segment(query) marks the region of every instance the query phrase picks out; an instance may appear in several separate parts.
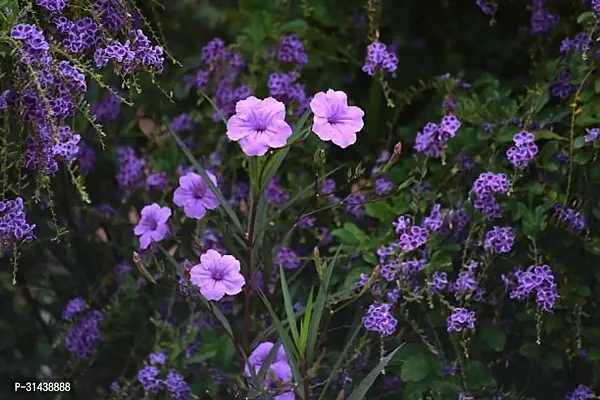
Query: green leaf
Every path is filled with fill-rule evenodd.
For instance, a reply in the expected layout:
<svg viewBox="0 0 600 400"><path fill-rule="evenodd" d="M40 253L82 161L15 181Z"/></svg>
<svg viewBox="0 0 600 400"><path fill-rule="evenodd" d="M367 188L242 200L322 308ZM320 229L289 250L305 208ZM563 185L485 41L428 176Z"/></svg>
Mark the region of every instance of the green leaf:
<svg viewBox="0 0 600 400"><path fill-rule="evenodd" d="M345 223L343 226L345 230L351 234L356 238L359 243L363 244L367 244L371 242L373 242L372 241L371 237L364 232L356 225L352 223Z"/></svg>
<svg viewBox="0 0 600 400"><path fill-rule="evenodd" d="M308 339L309 330L312 313L313 299L313 287L311 290L307 302L305 309L305 313L303 318L301 322L300 336L299 351L303 355L305 352Z"/></svg>
<svg viewBox="0 0 600 400"><path fill-rule="evenodd" d="M289 290L285 276L285 272L281 266L280 268L280 274L281 288L284 299L284 304L289 327L291 331L294 342L299 349L300 338L297 327L296 319L290 295Z"/></svg>
<svg viewBox="0 0 600 400"><path fill-rule="evenodd" d="M585 140L583 136L578 136L580 137L575 138L573 146L574 146L574 149L579 149L583 148L585 144Z"/></svg>
<svg viewBox="0 0 600 400"><path fill-rule="evenodd" d="M366 215L372 217L376 218L385 224L390 224L396 217L396 213L393 209L388 203L384 202L375 202L366 204L365 210Z"/></svg>
<svg viewBox="0 0 600 400"><path fill-rule="evenodd" d="M378 264L378 260L374 253L370 251L364 251L363 249L363 260L369 264L375 266Z"/></svg>
<svg viewBox="0 0 600 400"><path fill-rule="evenodd" d="M342 248L342 246L340 246L329 264L322 281L319 290L314 306L313 314L310 323L306 355L306 360L310 366L311 364L318 336L319 328L326 301L329 282L334 268Z"/></svg>
<svg viewBox="0 0 600 400"><path fill-rule="evenodd" d="M579 153L575 154L573 158L573 162L579 165L584 165L588 163L592 159L593 155L590 153L585 152L587 153Z"/></svg>
<svg viewBox="0 0 600 400"><path fill-rule="evenodd" d="M362 400L366 398L366 394L375 381L376 379L385 368L394 355L403 345L400 345L386 356L382 358L372 371L360 382L358 386L350 395L347 399L350 400Z"/></svg>
<svg viewBox="0 0 600 400"><path fill-rule="evenodd" d="M535 139L536 140L553 140L568 141L569 139L553 132L549 130L542 130L534 133Z"/></svg>
<svg viewBox="0 0 600 400"><path fill-rule="evenodd" d="M344 229L339 228L331 231L331 235L334 237L338 238L341 242L341 243L351 245L355 245L359 244L359 242L357 238L352 234L346 230Z"/></svg>
<svg viewBox="0 0 600 400"><path fill-rule="evenodd" d="M239 234L243 234L244 232L243 228L239 219L229 203L224 197L216 186L209 177L204 169L195 158L183 141L178 135L169 128L168 130L175 139L177 143L196 170L201 176L211 191L217 198L221 206L219 209L220 211L224 210L234 225Z"/></svg>
<svg viewBox="0 0 600 400"><path fill-rule="evenodd" d="M406 382L418 382L426 378L432 370L432 366L430 360L430 356L423 354L419 354L413 356L407 357L402 364L401 374L401 378Z"/></svg>
<svg viewBox="0 0 600 400"><path fill-rule="evenodd" d="M535 101L533 105L533 112L536 113L543 109L549 101L550 99L550 91L548 87L544 87L541 95L535 99Z"/></svg>
<svg viewBox="0 0 600 400"><path fill-rule="evenodd" d="M505 331L498 326L490 323L482 325L481 329L481 333L483 341L488 345L488 347L496 351L503 351L506 341L506 335Z"/></svg>
<svg viewBox="0 0 600 400"><path fill-rule="evenodd" d="M591 11L585 11L578 16L577 21L578 24L582 24L583 23L594 19L594 13Z"/></svg>
<svg viewBox="0 0 600 400"><path fill-rule="evenodd" d="M299 35L303 35L304 32L308 29L308 25L306 21L302 19L294 19L282 25L280 29L282 33L295 33Z"/></svg>

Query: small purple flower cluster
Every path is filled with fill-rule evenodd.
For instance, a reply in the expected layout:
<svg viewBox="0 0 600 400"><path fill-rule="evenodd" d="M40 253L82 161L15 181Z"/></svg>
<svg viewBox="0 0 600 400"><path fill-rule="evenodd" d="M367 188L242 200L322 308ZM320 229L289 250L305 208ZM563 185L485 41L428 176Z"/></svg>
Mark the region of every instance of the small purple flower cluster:
<svg viewBox="0 0 600 400"><path fill-rule="evenodd" d="M192 398L191 388L182 375L173 370L170 370L167 375L165 381L165 385L168 391L171 395L173 400L188 400Z"/></svg>
<svg viewBox="0 0 600 400"><path fill-rule="evenodd" d="M305 94L305 85L297 82L298 75L298 71L289 71L291 72L272 73L269 78L268 83L269 95L274 98L288 105L293 105L293 112L296 116L300 116L307 110L312 99Z"/></svg>
<svg viewBox="0 0 600 400"><path fill-rule="evenodd" d="M385 44L378 42L374 42L368 46L366 58L362 70L364 72L371 76L375 76L378 66L382 72L390 73L395 79L399 61L395 52L389 50Z"/></svg>
<svg viewBox="0 0 600 400"><path fill-rule="evenodd" d="M451 313L447 318L447 332L461 332L466 329L474 329L476 320L475 313L474 311L471 311L465 308L454 308Z"/></svg>
<svg viewBox="0 0 600 400"><path fill-rule="evenodd" d="M542 34L546 33L556 26L560 22L560 18L558 15L550 14L544 7L544 0L533 0L533 4L532 13L530 21L531 27L531 32L534 34Z"/></svg>
<svg viewBox="0 0 600 400"><path fill-rule="evenodd" d="M163 54L164 50L160 45L152 46L150 41L140 28L130 31L126 39L122 42L118 40L113 40L105 47L97 47L93 57L97 68L104 68L112 60L114 64L118 66L126 73L130 74L144 68L152 72L160 74L163 70L164 66L164 59Z"/></svg>
<svg viewBox="0 0 600 400"><path fill-rule="evenodd" d="M514 278L511 282L510 278L503 275L503 279L508 288L512 287L510 294L510 299L517 299L521 301L526 300L531 294L535 294L538 307L548 312L552 312L555 303L559 296L557 290L557 285L555 282L555 278L551 269L548 265L532 265L526 270L518 269L514 274Z"/></svg>
<svg viewBox="0 0 600 400"><path fill-rule="evenodd" d="M367 330L379 333L380 335L384 337L392 335L395 331L397 326L398 320L394 318L391 312L392 305L386 303L372 303L369 307L362 320L363 324Z"/></svg>
<svg viewBox="0 0 600 400"><path fill-rule="evenodd" d="M65 307L63 311L62 316L63 320L72 322L83 312L87 309L88 306L86 301L82 297L77 297L70 300Z"/></svg>
<svg viewBox="0 0 600 400"><path fill-rule="evenodd" d="M189 131L193 129L194 125L193 118L188 114L184 113L177 116L171 121L170 126L171 131L176 133L180 132Z"/></svg>
<svg viewBox="0 0 600 400"><path fill-rule="evenodd" d="M279 245L273 248L273 264L275 268L279 269L280 267L284 269L293 270L298 269L301 265L301 261L297 254L291 249L287 247Z"/></svg>
<svg viewBox="0 0 600 400"><path fill-rule="evenodd" d="M570 82L571 76L571 72L566 68L557 78L556 82L552 86L551 92L553 96L558 98L564 100L568 98L576 92L576 86Z"/></svg>
<svg viewBox="0 0 600 400"><path fill-rule="evenodd" d="M300 69L304 67L308 62L308 57L305 50L304 46L301 40L295 35L284 36L281 40L279 50L277 56L278 60L282 62L289 63L296 63L296 68Z"/></svg>
<svg viewBox="0 0 600 400"><path fill-rule="evenodd" d="M484 247L485 251L498 254L507 253L511 250L514 244L515 238L511 226L504 227L500 227L494 226L491 230L487 232L484 243Z"/></svg>
<svg viewBox="0 0 600 400"><path fill-rule="evenodd" d="M513 138L514 145L507 150L507 157L510 163L515 167L523 170L537 154L539 150L534 141L535 139L534 135L529 132L523 131L522 132L515 134Z"/></svg>
<svg viewBox="0 0 600 400"><path fill-rule="evenodd" d="M355 217L359 221L364 219L365 215L365 205L367 201L367 198L365 194L359 191L353 193L346 199L345 204L345 209L346 213Z"/></svg>
<svg viewBox="0 0 600 400"><path fill-rule="evenodd" d="M106 124L113 121L116 121L120 115L122 102L120 98L116 94L111 91L106 91L100 101L96 103L91 106L91 111L96 119L96 121L102 124Z"/></svg>
<svg viewBox="0 0 600 400"><path fill-rule="evenodd" d="M36 224L27 224L23 200L20 196L13 200L0 201L0 257L6 252L10 252L15 245L23 242L27 243L35 240L34 231Z"/></svg>
<svg viewBox="0 0 600 400"><path fill-rule="evenodd" d="M101 311L95 310L89 310L79 318L77 322L69 329L65 338L65 346L70 353L81 359L90 358L94 351L96 343L100 338L99 323L103 320L104 315ZM68 311L66 316L69 316Z"/></svg>
<svg viewBox="0 0 600 400"><path fill-rule="evenodd" d="M247 85L243 85L236 87L240 79L245 63L241 55L235 51L227 50L224 41L218 38L214 38L202 48L202 58L203 68L197 71L195 77L191 78L192 86L202 90L206 90L210 88L214 91L216 104L226 119L235 113L236 103L240 100L245 99L251 95L251 88ZM215 122L219 121L221 118L215 110L212 117Z"/></svg>
<svg viewBox="0 0 600 400"><path fill-rule="evenodd" d="M598 128L591 128L593 129L589 129L588 133L584 136L584 142L586 143L590 143L595 142L600 134L600 129Z"/></svg>
<svg viewBox="0 0 600 400"><path fill-rule="evenodd" d="M148 393L152 393L156 394L161 390L164 384L162 380L158 378L160 374L160 370L156 367L151 365L147 365L139 371L137 376L138 380L141 384L144 392Z"/></svg>
<svg viewBox="0 0 600 400"><path fill-rule="evenodd" d="M117 181L122 192L126 193L138 187L142 182L145 166L146 168L146 161L142 158L137 157L133 148L129 146L119 146L117 149L117 153L120 165L120 168L117 174Z"/></svg>
<svg viewBox="0 0 600 400"><path fill-rule="evenodd" d="M394 188L394 184L392 180L386 177L381 177L377 178L374 183L375 189L375 193L380 196L384 196L388 195L392 192Z"/></svg>
<svg viewBox="0 0 600 400"><path fill-rule="evenodd" d="M562 205L557 204L553 207L555 212L558 216L558 221L565 224L569 229L575 232L579 232L583 231L586 227L586 222L584 218L581 213L574 210L570 208L563 209Z"/></svg>
<svg viewBox="0 0 600 400"><path fill-rule="evenodd" d="M266 188L264 194L266 199L268 203L275 205L280 205L284 204L290 200L290 195L282 189L279 185L279 177L274 177L269 183Z"/></svg>
<svg viewBox="0 0 600 400"><path fill-rule="evenodd" d="M574 391L566 395L565 400L591 400L597 397L595 394L589 387L580 384L576 387ZM600 0L592 0L595 1L600 13Z"/></svg>
<svg viewBox="0 0 600 400"><path fill-rule="evenodd" d="M502 173L495 174L491 172L483 172L474 183L472 191L475 197L474 206L475 208L483 213L490 219L501 218L501 211L500 206L493 194L504 194L508 192L510 183L507 175Z"/></svg>
<svg viewBox="0 0 600 400"><path fill-rule="evenodd" d="M399 237L398 243L403 252L409 252L417 249L424 245L427 241L429 236L429 232L426 228L412 224L412 222L408 216L401 216L393 224L396 233Z"/></svg>
<svg viewBox="0 0 600 400"><path fill-rule="evenodd" d="M560 52L564 54L569 52L574 51L578 53L583 53L589 47L590 43L590 35L584 32L580 32L573 38L566 37L561 43L560 48Z"/></svg>
<svg viewBox="0 0 600 400"><path fill-rule="evenodd" d="M84 176L90 173L94 166L96 161L96 154L94 148L86 143L80 140L79 145L79 155L78 160L79 169Z"/></svg>
<svg viewBox="0 0 600 400"><path fill-rule="evenodd" d="M157 172L149 174L146 178L146 189L150 192L161 192L167 189L169 185L169 179L168 175L164 172Z"/></svg>
<svg viewBox="0 0 600 400"><path fill-rule="evenodd" d="M417 133L414 149L423 153L432 158L440 158L445 146L449 139L455 137L457 132L461 128L461 123L453 114L448 114L443 117L439 125L432 123L427 123L421 132Z"/></svg>

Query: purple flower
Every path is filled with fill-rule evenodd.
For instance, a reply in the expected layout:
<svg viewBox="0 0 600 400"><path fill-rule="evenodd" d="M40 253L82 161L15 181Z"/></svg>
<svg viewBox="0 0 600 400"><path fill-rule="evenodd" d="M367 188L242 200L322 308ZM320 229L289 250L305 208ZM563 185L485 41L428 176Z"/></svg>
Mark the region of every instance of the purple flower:
<svg viewBox="0 0 600 400"><path fill-rule="evenodd" d="M466 329L474 329L476 319L474 311L470 311L465 308L454 308L450 316L447 317L447 332L460 332Z"/></svg>
<svg viewBox="0 0 600 400"><path fill-rule="evenodd" d="M234 141L239 141L241 147L244 153L249 156L261 156L265 154L269 148L280 148L286 145L287 140L292 134L292 129L285 121L285 105L271 97L261 100L253 96L251 96L243 100L238 101L236 105L236 114L231 117L227 123L227 133L228 138Z"/></svg>
<svg viewBox="0 0 600 400"><path fill-rule="evenodd" d="M293 270L301 267L301 261L295 252L290 248L278 245L274 247L272 251L273 255L273 263L275 267L280 268Z"/></svg>
<svg viewBox="0 0 600 400"><path fill-rule="evenodd" d="M395 332L398 321L391 313L391 305L387 303L377 304L379 303L372 303L368 309L362 320L363 324L367 330L377 332L382 336L390 336Z"/></svg>
<svg viewBox="0 0 600 400"><path fill-rule="evenodd" d="M342 91L335 91L330 89L326 92L318 92L310 102L310 107L314 115L314 120L312 129L322 141L331 141L343 149L355 143L357 139L356 133L360 131L364 125L363 119L364 115L364 111L358 107L354 106L348 106L347 99L347 95Z"/></svg>
<svg viewBox="0 0 600 400"><path fill-rule="evenodd" d="M173 200L176 205L183 208L185 215L189 218L202 219L205 215L207 210L211 210L215 209L219 206L219 202L215 195L201 176L192 172L190 172L179 178L179 187L175 190ZM214 175L207 171L207 175L214 185L217 186L217 181Z"/></svg>
<svg viewBox="0 0 600 400"><path fill-rule="evenodd" d="M149 363L152 365L157 365L155 364L164 365L166 362L166 357L164 353L160 352L154 352L149 355Z"/></svg>
<svg viewBox="0 0 600 400"><path fill-rule="evenodd" d="M584 142L586 143L590 143L595 141L598 137L600 133L600 129L598 128L593 128L588 131L588 132L584 137Z"/></svg>
<svg viewBox="0 0 600 400"><path fill-rule="evenodd" d="M158 368L154 366L146 366L138 372L138 380L142 385L145 392L157 393L162 387L164 382L157 378L160 372Z"/></svg>
<svg viewBox="0 0 600 400"><path fill-rule="evenodd" d="M188 384L185 380L183 376L176 372L172 370L170 370L167 375L165 382L166 389L171 395L174 400L188 400L192 398L192 393L190 388Z"/></svg>
<svg viewBox="0 0 600 400"><path fill-rule="evenodd" d="M595 398L595 394L591 389L584 385L580 384L576 388L572 393L568 393L565 398L565 400L590 400L594 398Z"/></svg>
<svg viewBox="0 0 600 400"><path fill-rule="evenodd" d="M80 297L76 297L69 301L63 311L62 318L66 321L72 321L81 313L87 309L87 304L85 300Z"/></svg>
<svg viewBox="0 0 600 400"><path fill-rule="evenodd" d="M508 253L511 249L514 243L514 235L511 227L500 227L494 226L492 230L488 231L484 243L484 248L487 252L502 253Z"/></svg>
<svg viewBox="0 0 600 400"><path fill-rule="evenodd" d="M200 256L200 264L193 266L190 272L190 281L194 284L200 287L201 294L208 300L220 300L225 294L230 295L235 295L241 292L242 288L245 284L245 279L240 273L240 263L235 257L228 255L223 256L214 250L210 249Z"/></svg>
<svg viewBox="0 0 600 400"><path fill-rule="evenodd" d="M151 242L159 242L165 238L168 232L168 228L167 221L172 214L170 207L161 207L156 203L144 207L141 212L141 219L137 226L134 229L134 234L140 237L140 248L143 250L149 247Z"/></svg>
<svg viewBox="0 0 600 400"><path fill-rule="evenodd" d="M283 346L279 346L275 358L269 368L269 375L266 380L267 386L270 386L269 381L273 382L273 378L282 382L283 383L290 383L292 380L292 372ZM246 376L251 376L250 368L253 368L256 374L265 362L274 345L272 342L263 342L256 347L249 357L245 369ZM285 394L280 395L284 396ZM280 396L275 397L279 398Z"/></svg>

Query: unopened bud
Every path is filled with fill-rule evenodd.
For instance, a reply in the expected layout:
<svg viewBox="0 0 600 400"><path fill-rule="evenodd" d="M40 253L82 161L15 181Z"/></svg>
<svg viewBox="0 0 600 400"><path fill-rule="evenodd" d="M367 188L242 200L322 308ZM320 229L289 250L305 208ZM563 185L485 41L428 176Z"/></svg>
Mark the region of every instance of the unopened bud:
<svg viewBox="0 0 600 400"><path fill-rule="evenodd" d="M394 147L392 155L390 159L390 163L395 163L399 157L402 151L402 143L400 142L398 142Z"/></svg>

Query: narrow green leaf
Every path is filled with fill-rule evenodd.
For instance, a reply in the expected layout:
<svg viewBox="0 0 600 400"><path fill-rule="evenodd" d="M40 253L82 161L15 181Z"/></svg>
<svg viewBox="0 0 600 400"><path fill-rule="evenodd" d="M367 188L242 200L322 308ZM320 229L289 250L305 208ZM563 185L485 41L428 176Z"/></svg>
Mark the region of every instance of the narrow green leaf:
<svg viewBox="0 0 600 400"><path fill-rule="evenodd" d="M312 287L305 308L305 313L303 318L301 321L300 340L299 347L298 345L300 354L304 354L306 349L310 324L310 320L312 315L313 297L313 289Z"/></svg>
<svg viewBox="0 0 600 400"><path fill-rule="evenodd" d="M535 140L540 140L544 139L549 140L553 140L568 141L569 139L553 132L549 130L542 130L534 132Z"/></svg>
<svg viewBox="0 0 600 400"><path fill-rule="evenodd" d="M294 379L297 382L302 382L302 378L298 366L298 362L299 356L293 343L286 330L271 306L268 300L262 291L259 291L259 296L270 314L286 352L287 357L291 368ZM304 387L298 386L297 391L301 398L304 398Z"/></svg>
<svg viewBox="0 0 600 400"><path fill-rule="evenodd" d="M306 355L306 359L309 364L309 366L312 361L317 340L319 327L325 306L327 295L328 286L335 265L342 249L341 245L336 252L327 269L320 286L316 301L315 301L313 313L310 323Z"/></svg>
<svg viewBox="0 0 600 400"><path fill-rule="evenodd" d="M381 360L369 374L363 379L355 390L351 394L346 400L362 400L365 398L366 394L375 381L379 375L385 368L394 355L402 346L400 345Z"/></svg>
<svg viewBox="0 0 600 400"><path fill-rule="evenodd" d="M169 128L169 131L175 139L181 149L200 175L213 193L219 201L221 206L220 210L224 210L228 215L237 230L242 235L244 231L240 221L236 214L228 202L224 197L220 191L209 178L205 170L198 162L180 137Z"/></svg>
<svg viewBox="0 0 600 400"><path fill-rule="evenodd" d="M214 111L216 111L224 125L227 126L227 121L225 117L218 106L216 104L204 91L200 90L197 91L210 103L210 104Z"/></svg>
<svg viewBox="0 0 600 400"><path fill-rule="evenodd" d="M294 342L299 350L300 339L293 307L289 290L285 276L285 272L281 266L280 268L280 274L281 288L284 299L284 305L288 322L292 335Z"/></svg>

